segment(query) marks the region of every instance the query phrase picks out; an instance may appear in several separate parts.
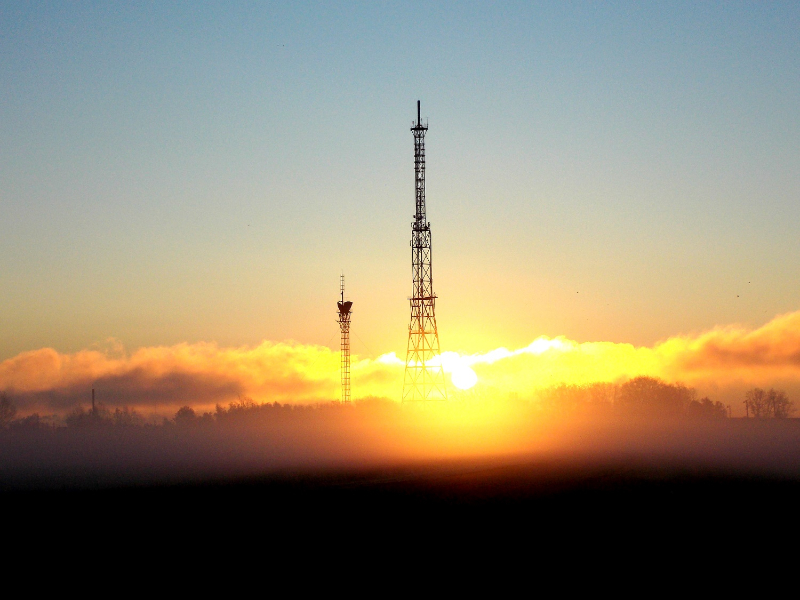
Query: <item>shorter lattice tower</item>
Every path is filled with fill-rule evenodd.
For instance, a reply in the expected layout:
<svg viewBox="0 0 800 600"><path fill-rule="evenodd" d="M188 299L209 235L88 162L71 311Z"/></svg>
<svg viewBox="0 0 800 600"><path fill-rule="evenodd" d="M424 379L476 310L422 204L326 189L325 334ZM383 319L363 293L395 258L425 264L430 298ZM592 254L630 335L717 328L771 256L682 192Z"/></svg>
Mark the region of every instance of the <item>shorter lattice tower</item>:
<svg viewBox="0 0 800 600"><path fill-rule="evenodd" d="M338 312L338 321L341 333L341 349L340 358L341 380L341 401L343 404L350 403L351 399L350 382L350 343L349 334L350 330L352 301L344 301L344 275L340 275L340 289L341 299L337 302Z"/></svg>

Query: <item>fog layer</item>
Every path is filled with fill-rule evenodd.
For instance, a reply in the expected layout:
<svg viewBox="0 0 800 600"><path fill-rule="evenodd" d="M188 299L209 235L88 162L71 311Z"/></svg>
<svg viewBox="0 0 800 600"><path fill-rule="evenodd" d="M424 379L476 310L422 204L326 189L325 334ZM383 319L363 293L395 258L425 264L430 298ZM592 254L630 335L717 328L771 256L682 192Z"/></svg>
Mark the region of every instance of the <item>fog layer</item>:
<svg viewBox="0 0 800 600"><path fill-rule="evenodd" d="M455 459L494 460L507 464L519 461L596 466L608 465L696 470L704 469L744 476L752 474L794 478L800 476L800 423L796 420L642 418L588 411L568 417L545 414L528 403L484 402L407 406L373 400L353 406L332 405L306 409L275 405L225 413L218 418L170 422L162 426L116 427L93 426L0 431L0 485L4 489L62 489L203 481L227 481L243 477L290 476L333 471L377 469L389 474L394 466Z"/></svg>

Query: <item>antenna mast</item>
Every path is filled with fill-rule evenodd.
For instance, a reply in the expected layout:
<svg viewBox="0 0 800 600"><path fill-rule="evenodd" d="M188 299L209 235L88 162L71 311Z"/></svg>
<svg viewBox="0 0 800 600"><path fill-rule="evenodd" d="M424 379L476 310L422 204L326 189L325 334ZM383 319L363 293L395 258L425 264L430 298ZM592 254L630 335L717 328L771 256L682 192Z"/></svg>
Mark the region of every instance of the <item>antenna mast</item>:
<svg viewBox="0 0 800 600"><path fill-rule="evenodd" d="M344 301L344 290L345 282L343 273L340 277L340 290L341 300L337 302L338 312L338 321L340 328L341 336L340 359L341 381L341 402L344 404L349 404L351 400L350 389L350 342L349 337L352 301Z"/></svg>
<svg viewBox="0 0 800 600"><path fill-rule="evenodd" d="M411 311L402 401L447 400L447 393L440 355L440 346L435 314L435 304L436 296L433 291L432 278L432 249L430 224L426 218L425 189L425 154L424 141L428 126L421 123L420 100L417 104L417 121L412 124L411 131L414 137L415 191L416 210L413 221L411 238L413 287L412 295L409 299Z"/></svg>

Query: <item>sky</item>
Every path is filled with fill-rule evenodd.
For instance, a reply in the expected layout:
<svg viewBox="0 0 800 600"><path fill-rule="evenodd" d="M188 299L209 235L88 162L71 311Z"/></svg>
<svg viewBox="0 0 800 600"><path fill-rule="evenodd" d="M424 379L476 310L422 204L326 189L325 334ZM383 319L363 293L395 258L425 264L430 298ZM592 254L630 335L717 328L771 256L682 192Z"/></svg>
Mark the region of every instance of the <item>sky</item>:
<svg viewBox="0 0 800 600"><path fill-rule="evenodd" d="M414 209L412 124L418 98L427 121L427 207L432 229L437 317L443 351L483 356L503 346L513 353L540 339L656 350L674 339L701 340L715 332L736 330L745 338L780 324L795 337L793 313L800 308L800 202L800 110L800 7L795 3L281 3L4 2L0 2L0 332L0 373L27 357L55 356L67 363L89 355L108 361L186 349L255 352L268 348L299 348L314 355L339 348L335 303L342 271L353 307L352 344L357 359L372 360L405 353L411 284L410 225Z"/></svg>

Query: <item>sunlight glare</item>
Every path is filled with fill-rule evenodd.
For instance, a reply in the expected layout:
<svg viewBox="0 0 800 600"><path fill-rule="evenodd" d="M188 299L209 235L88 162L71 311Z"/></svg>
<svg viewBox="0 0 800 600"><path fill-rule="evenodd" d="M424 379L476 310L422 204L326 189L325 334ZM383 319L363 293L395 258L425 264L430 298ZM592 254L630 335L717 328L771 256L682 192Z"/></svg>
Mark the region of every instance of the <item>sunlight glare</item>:
<svg viewBox="0 0 800 600"><path fill-rule="evenodd" d="M463 363L454 367L451 373L451 379L454 386L462 390L466 390L472 387L477 383L478 379L477 375L470 366Z"/></svg>

